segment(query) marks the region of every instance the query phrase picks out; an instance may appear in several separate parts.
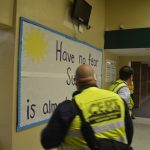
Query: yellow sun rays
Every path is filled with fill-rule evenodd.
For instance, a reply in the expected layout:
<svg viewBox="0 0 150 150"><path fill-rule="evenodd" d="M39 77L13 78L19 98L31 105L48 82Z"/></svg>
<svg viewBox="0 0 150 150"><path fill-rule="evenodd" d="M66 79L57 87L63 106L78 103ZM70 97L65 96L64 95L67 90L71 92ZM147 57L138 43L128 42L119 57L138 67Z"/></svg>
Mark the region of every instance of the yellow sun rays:
<svg viewBox="0 0 150 150"><path fill-rule="evenodd" d="M48 52L46 48L47 48L48 44L45 40L45 38L44 33L43 33L40 31L33 28L30 29L30 30L26 32L26 37L24 37L24 47L26 51L28 56L32 59L33 62L40 62L44 60L44 56L47 55Z"/></svg>

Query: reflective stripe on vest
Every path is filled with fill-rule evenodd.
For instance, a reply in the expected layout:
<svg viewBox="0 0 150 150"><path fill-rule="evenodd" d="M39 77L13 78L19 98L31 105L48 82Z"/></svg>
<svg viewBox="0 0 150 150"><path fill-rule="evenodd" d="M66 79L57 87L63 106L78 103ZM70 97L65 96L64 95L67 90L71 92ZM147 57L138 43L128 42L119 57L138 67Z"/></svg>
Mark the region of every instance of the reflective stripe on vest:
<svg viewBox="0 0 150 150"><path fill-rule="evenodd" d="M101 138L105 138L112 139L125 143L127 143L127 141L124 123L125 112L124 103L120 97L116 94L112 92L96 88L97 87L92 87L87 89L86 89L79 94L75 96L75 98L76 102L82 111L86 120L89 121L95 132L96 137ZM80 127L81 123L79 116L76 116L72 122L69 130L64 140L64 145L71 147L72 147L76 146L81 148L86 146L86 142L84 140L80 131Z"/></svg>
<svg viewBox="0 0 150 150"><path fill-rule="evenodd" d="M131 94L135 93L134 92L134 85L132 80L128 85L128 87L130 91Z"/></svg>
<svg viewBox="0 0 150 150"><path fill-rule="evenodd" d="M118 129L123 131L121 132L124 132L124 128L121 127L124 127L124 122L115 122L110 124L102 126L97 126L93 127L94 132L98 134L104 134L106 135L107 133L105 132L111 132L111 131L116 129L116 130ZM81 138L82 136L81 132L79 131L81 130L70 130L67 135L69 139L70 138L73 138L71 137L76 138ZM122 136L124 137L119 137L119 139L117 134L116 137L114 135L112 139L113 139L117 141L127 143L127 141L126 137ZM104 137L102 136L99 138L107 138L104 136Z"/></svg>
<svg viewBox="0 0 150 150"><path fill-rule="evenodd" d="M117 122L115 123L115 122L110 124L102 126L97 126L93 127L94 132L97 133L101 133L107 131L111 129L122 128L120 127L124 126L124 122ZM67 136L74 136L81 137L82 136L80 130L70 130L67 134Z"/></svg>

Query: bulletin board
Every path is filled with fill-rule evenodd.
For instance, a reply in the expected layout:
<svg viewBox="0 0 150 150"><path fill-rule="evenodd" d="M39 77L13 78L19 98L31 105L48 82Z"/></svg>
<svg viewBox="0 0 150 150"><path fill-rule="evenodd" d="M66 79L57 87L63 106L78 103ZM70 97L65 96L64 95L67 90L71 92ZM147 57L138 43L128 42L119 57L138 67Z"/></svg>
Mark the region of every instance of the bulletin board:
<svg viewBox="0 0 150 150"><path fill-rule="evenodd" d="M102 63L102 50L95 47L85 42L81 41L40 24L22 17L21 16L20 23L20 30L18 64L18 112L17 131L32 127L43 123L47 122L58 105L61 102L66 99L72 99L72 94L76 89L74 81L74 74L77 67L81 64L88 64L92 66L95 72L95 77L97 81L98 86L101 87Z"/></svg>
<svg viewBox="0 0 150 150"><path fill-rule="evenodd" d="M111 83L115 81L116 81L116 61L107 59L106 62L106 75L105 79L107 80L105 80L108 84L108 82Z"/></svg>

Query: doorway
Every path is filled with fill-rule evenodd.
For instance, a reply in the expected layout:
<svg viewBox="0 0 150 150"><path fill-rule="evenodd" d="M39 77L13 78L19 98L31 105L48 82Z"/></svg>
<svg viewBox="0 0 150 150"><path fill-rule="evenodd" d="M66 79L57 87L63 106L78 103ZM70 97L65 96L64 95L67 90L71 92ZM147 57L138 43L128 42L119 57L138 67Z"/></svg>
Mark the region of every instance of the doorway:
<svg viewBox="0 0 150 150"><path fill-rule="evenodd" d="M134 97L135 107L133 111L134 115L137 117L150 118L150 62L142 61L144 62L131 62L131 66L134 70L134 79L133 77L134 85Z"/></svg>

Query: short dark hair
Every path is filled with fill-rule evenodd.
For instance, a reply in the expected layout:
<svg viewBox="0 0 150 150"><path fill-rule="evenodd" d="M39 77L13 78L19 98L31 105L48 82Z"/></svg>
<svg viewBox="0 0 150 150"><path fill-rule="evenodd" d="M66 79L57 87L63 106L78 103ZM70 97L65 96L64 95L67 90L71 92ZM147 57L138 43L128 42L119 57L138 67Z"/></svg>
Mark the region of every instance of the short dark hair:
<svg viewBox="0 0 150 150"><path fill-rule="evenodd" d="M124 66L120 69L119 74L119 78L122 80L126 80L130 78L131 76L132 74L133 76L134 72L133 68L132 68L128 66Z"/></svg>

